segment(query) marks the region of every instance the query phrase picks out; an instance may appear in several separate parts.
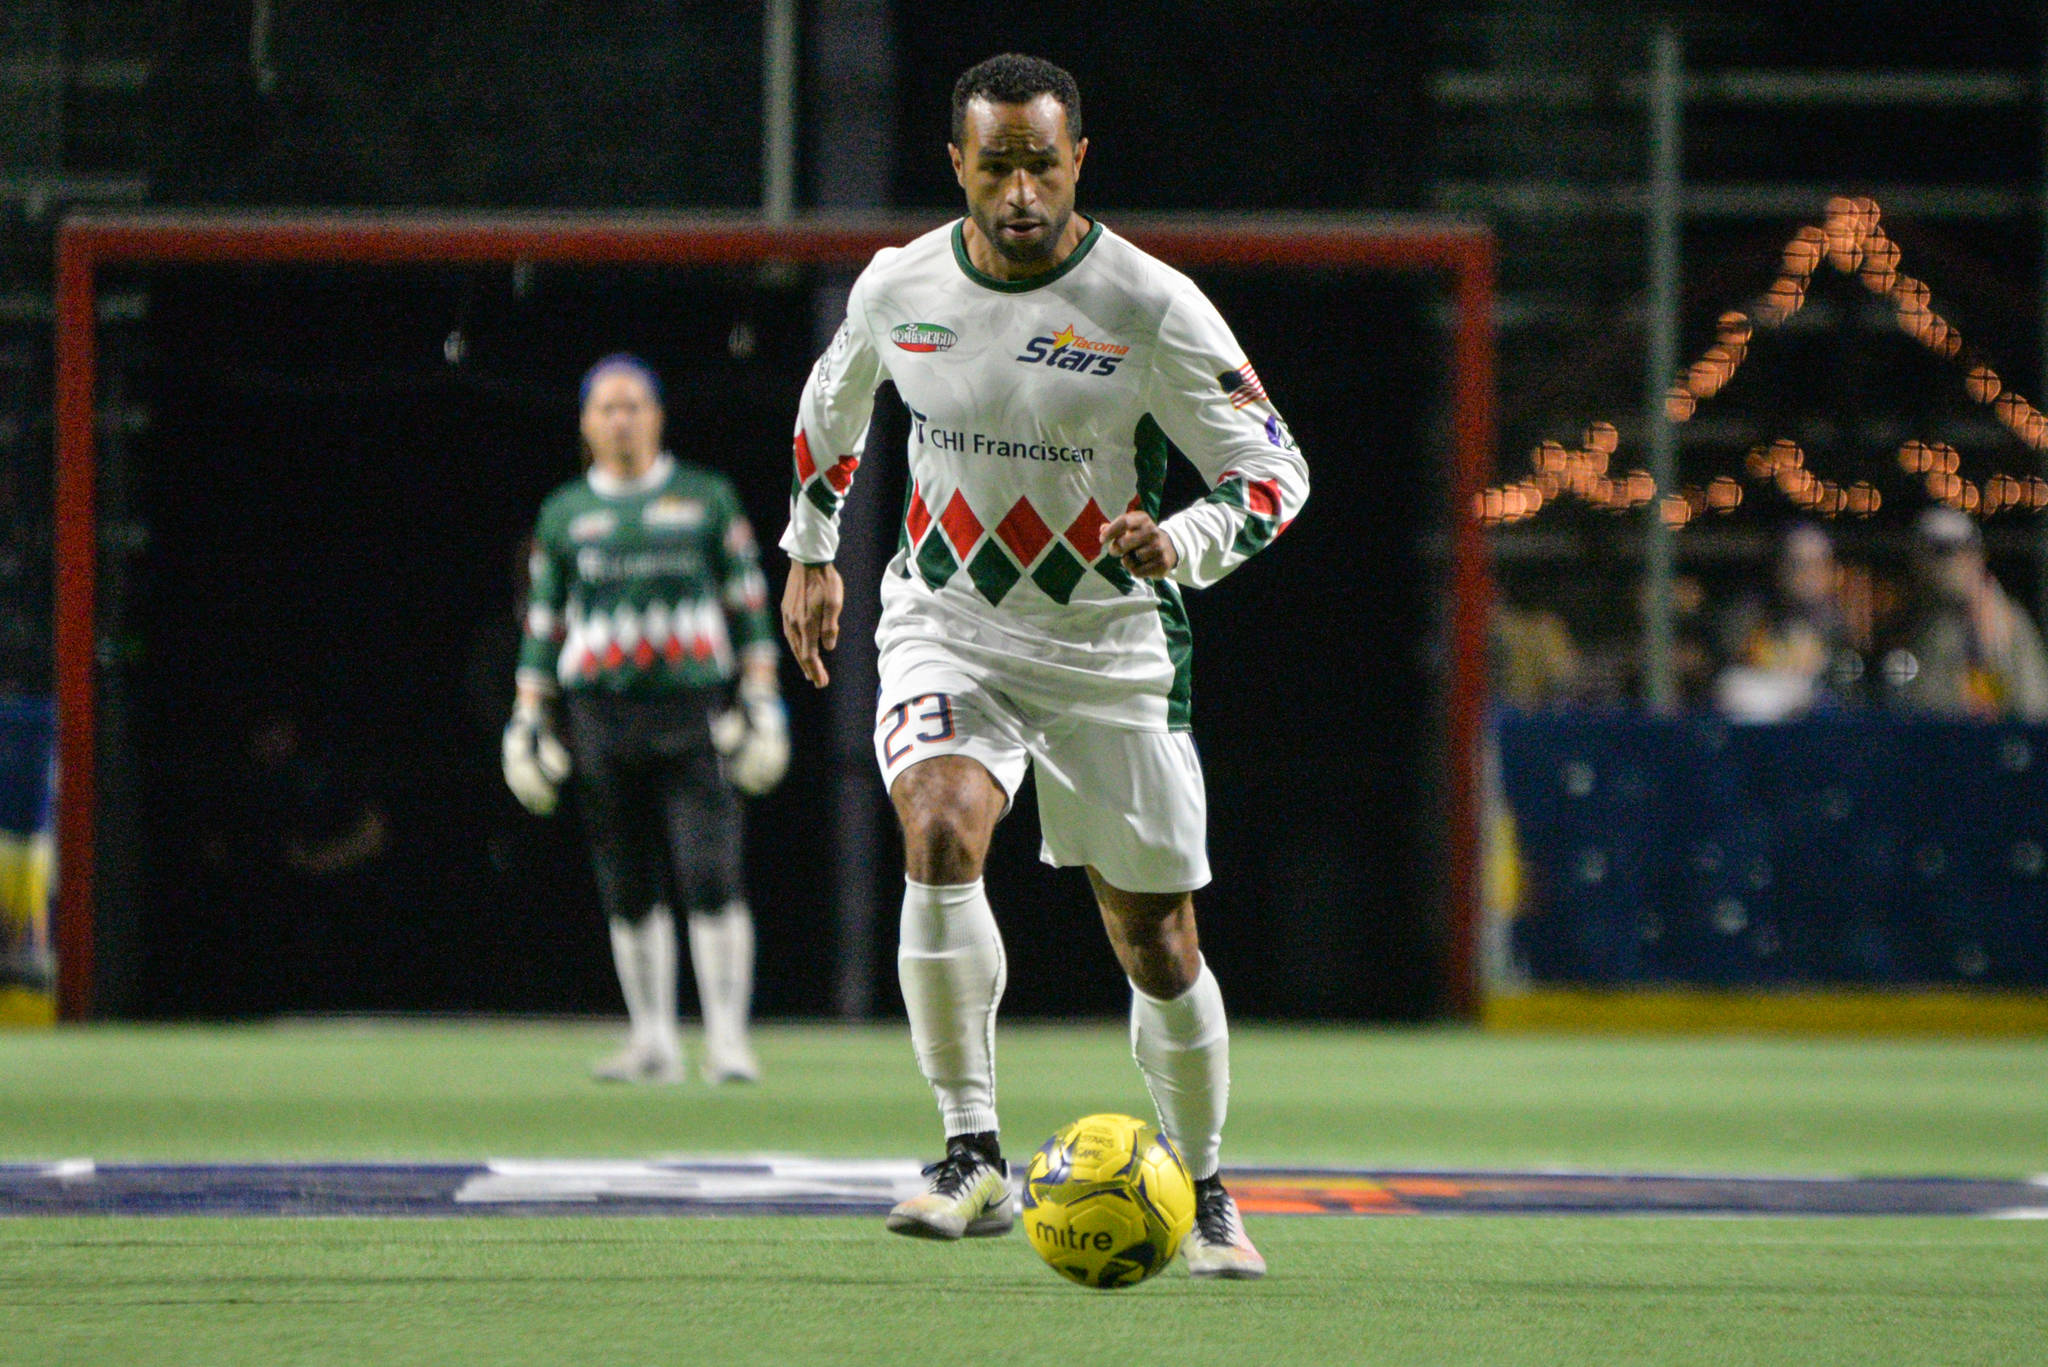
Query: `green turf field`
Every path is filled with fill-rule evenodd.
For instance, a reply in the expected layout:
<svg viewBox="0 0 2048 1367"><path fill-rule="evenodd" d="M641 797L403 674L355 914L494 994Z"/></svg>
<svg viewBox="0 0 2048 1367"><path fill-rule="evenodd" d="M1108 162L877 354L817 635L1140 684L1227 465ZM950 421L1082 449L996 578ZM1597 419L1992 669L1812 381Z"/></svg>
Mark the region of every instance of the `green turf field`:
<svg viewBox="0 0 2048 1367"><path fill-rule="evenodd" d="M2021 1364L2040 1361L2048 1335L2048 1254L2040 1226L1935 1220L1742 1221L1273 1219L1256 1231L1275 1268L1264 1283L1217 1286L1170 1274L1126 1293L1089 1293L1055 1279L1017 1239L938 1246L891 1238L854 1220L69 1221L0 1223L0 1294L9 1362L230 1363L1182 1364L1407 1363Z"/></svg>
<svg viewBox="0 0 2048 1367"><path fill-rule="evenodd" d="M1016 1239L942 1247L889 1238L869 1219L582 1218L425 1220L91 1219L0 1220L0 1358L10 1362L1097 1363L2020 1363L2048 1359L2048 1223L1911 1219L1269 1218L1251 1223L1275 1270L1258 1285L1195 1285L1175 1271L1130 1293L1088 1293L1060 1282ZM831 1155L920 1156L935 1150L931 1108L900 1029L782 1028L762 1038L767 1081L756 1089L601 1090L582 1071L610 1037L586 1026L335 1024L0 1033L0 1160L604 1157L773 1150ZM1550 1038L1251 1028L1238 1031L1229 1160L1395 1166L2021 1175L2048 1172L2048 1042ZM1008 1139L1019 1149L1085 1110L1147 1108L1119 1028L1006 1028L1000 1045Z"/></svg>

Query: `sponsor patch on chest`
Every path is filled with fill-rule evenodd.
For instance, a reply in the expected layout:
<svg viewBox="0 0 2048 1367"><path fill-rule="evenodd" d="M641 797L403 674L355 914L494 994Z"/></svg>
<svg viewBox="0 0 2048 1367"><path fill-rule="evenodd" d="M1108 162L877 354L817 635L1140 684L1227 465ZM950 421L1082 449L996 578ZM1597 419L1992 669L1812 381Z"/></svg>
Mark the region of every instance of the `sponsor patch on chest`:
<svg viewBox="0 0 2048 1367"><path fill-rule="evenodd" d="M691 529L701 525L707 514L706 505L700 500L675 496L665 496L648 503L641 513L642 526L651 529Z"/></svg>
<svg viewBox="0 0 2048 1367"><path fill-rule="evenodd" d="M949 350L957 344L958 336L949 328L937 324L917 322L899 324L890 331L890 339L895 346L904 351L916 353L929 353Z"/></svg>
<svg viewBox="0 0 2048 1367"><path fill-rule="evenodd" d="M618 522L617 515L609 510L599 509L578 515L569 522L566 533L572 541L583 542L599 540L610 536L617 528Z"/></svg>

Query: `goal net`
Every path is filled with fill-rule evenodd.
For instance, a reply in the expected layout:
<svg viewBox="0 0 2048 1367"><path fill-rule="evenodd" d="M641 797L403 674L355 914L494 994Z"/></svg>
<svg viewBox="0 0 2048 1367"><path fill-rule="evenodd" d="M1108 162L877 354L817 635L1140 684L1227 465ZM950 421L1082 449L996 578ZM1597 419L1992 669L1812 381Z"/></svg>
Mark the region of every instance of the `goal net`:
<svg viewBox="0 0 2048 1367"><path fill-rule="evenodd" d="M789 428L799 385L861 265L938 221L759 221L698 218L158 214L74 217L59 236L58 424L59 974L65 1016L93 1011L97 953L123 964L141 1009L163 1013L329 1007L576 1009L610 999L575 827L524 819L497 784L494 735L508 705L521 543L542 496L575 473L575 379L596 355L629 348L664 374L670 448L731 475L767 543L786 519ZM1275 553L1195 602L1197 728L1209 772L1218 881L1205 934L1247 962L1246 1007L1256 1014L1414 1014L1471 1009L1480 676L1486 584L1474 501L1492 465L1491 237L1440 220L1210 220L1108 215L1111 226L1199 280L1229 318L1312 460L1312 509ZM862 718L863 608L852 604L833 693L790 686L797 765L783 790L752 807L748 873L763 926L763 1009L867 1013L892 920L875 912L895 856ZM884 398L848 523L850 571L887 558L902 493L902 414ZM323 879L275 867L293 821L344 829L371 812L387 833L373 853ZM1022 905L1076 905L1034 928L1099 952L1084 898L1044 882L1019 821L996 858ZM1027 1012L1115 1009L1050 965L1022 971L1011 996ZM148 296L148 321L118 334L95 316L110 281ZM149 415L132 433L94 422L115 396ZM1197 488L1180 462L1168 502Z"/></svg>

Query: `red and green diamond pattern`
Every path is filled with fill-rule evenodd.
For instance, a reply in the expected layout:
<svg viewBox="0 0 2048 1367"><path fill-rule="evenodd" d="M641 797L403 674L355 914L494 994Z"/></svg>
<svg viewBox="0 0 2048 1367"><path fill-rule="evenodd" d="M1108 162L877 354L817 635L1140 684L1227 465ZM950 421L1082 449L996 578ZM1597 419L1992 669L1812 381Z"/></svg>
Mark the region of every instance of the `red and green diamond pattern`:
<svg viewBox="0 0 2048 1367"><path fill-rule="evenodd" d="M809 446L806 434L800 428L794 436L793 455L795 470L792 497L804 497L828 517L835 516L860 464L859 455L849 454L823 470L823 479L816 478L820 472Z"/></svg>
<svg viewBox="0 0 2048 1367"><path fill-rule="evenodd" d="M1244 558L1255 554L1291 524L1280 520L1281 496L1277 483L1270 480L1250 480L1235 470L1226 472L1205 501L1224 504L1246 514L1233 543L1233 551Z"/></svg>
<svg viewBox="0 0 2048 1367"><path fill-rule="evenodd" d="M988 528L957 489L935 517L919 488L914 486L906 509L904 530L920 575L932 588L941 588L963 569L979 593L993 604L1000 604L1026 576L1050 599L1065 606L1083 577L1092 569L1126 594L1136 585L1114 556L1103 554L1098 531L1110 519L1091 498L1061 535L1055 533L1029 499L1020 497L992 528Z"/></svg>

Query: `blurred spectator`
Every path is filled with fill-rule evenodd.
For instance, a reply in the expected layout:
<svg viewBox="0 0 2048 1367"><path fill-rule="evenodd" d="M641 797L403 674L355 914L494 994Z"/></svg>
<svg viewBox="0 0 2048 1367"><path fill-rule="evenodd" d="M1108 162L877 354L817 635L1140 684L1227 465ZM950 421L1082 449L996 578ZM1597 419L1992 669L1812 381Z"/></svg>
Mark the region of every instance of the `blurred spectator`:
<svg viewBox="0 0 2048 1367"><path fill-rule="evenodd" d="M1885 655L1883 673L1892 700L1901 707L1942 716L1989 719L2048 720L2048 655L2037 627L2000 586L1987 567L1978 525L1962 513L1946 507L1924 511L1915 527L1906 619L1896 647Z"/></svg>
<svg viewBox="0 0 2048 1367"><path fill-rule="evenodd" d="M379 808L352 790L331 758L307 747L297 715L280 706L259 712L247 735L236 836L248 865L318 880L355 872L382 856L389 842L388 822ZM209 850L210 857L230 848L224 839Z"/></svg>
<svg viewBox="0 0 2048 1367"><path fill-rule="evenodd" d="M1722 625L1721 642L1725 664L1715 681L1715 701L1720 710L1740 720L1763 722L1782 720L1846 701L1863 671L1862 657L1853 649L1848 625L1836 593L1837 565L1830 536L1811 523L1795 525L1781 541L1773 585L1769 593L1745 596L1729 611Z"/></svg>
<svg viewBox="0 0 2048 1367"><path fill-rule="evenodd" d="M1705 583L1696 575L1680 573L1673 579L1673 670L1678 693L1683 706L1704 707L1710 699L1713 679L1720 665Z"/></svg>
<svg viewBox="0 0 2048 1367"><path fill-rule="evenodd" d="M1644 624L1650 614L1650 582L1645 578L1634 593L1616 603L1629 602L1635 611L1621 625L1621 632L1586 650L1579 699L1588 703L1647 702L1649 690ZM1671 580L1671 667L1676 706L1683 711L1705 705L1716 668L1715 650L1706 610L1707 598L1705 587L1696 575L1679 573ZM1616 576L1626 572L1618 565L1610 571Z"/></svg>
<svg viewBox="0 0 2048 1367"><path fill-rule="evenodd" d="M1489 629L1493 695L1499 702L1527 711L1568 703L1577 697L1581 684L1582 664L1580 653L1564 620L1556 612L1500 601L1494 606Z"/></svg>
<svg viewBox="0 0 2048 1367"><path fill-rule="evenodd" d="M246 950L253 979L245 1005L270 1010L333 1007L335 986L361 976L386 936L390 900L380 875L392 836L384 811L357 788L333 753L307 741L299 715L288 705L262 707L252 716L216 813L217 825L201 841L202 860L223 881L230 912L249 932Z"/></svg>

